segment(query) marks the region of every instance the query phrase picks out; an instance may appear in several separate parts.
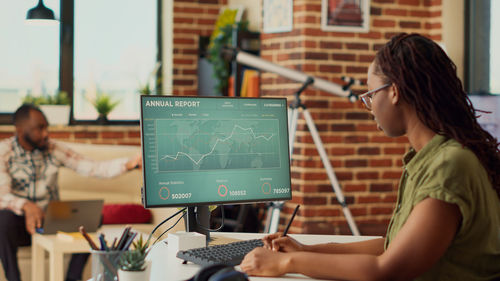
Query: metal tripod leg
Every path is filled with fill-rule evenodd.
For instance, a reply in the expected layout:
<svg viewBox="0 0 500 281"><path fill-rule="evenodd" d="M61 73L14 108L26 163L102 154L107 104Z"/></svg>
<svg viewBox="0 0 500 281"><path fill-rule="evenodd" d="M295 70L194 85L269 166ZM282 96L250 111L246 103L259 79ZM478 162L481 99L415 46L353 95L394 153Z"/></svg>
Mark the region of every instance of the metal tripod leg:
<svg viewBox="0 0 500 281"><path fill-rule="evenodd" d="M360 234L350 211L347 205L338 181L325 150L323 144L310 113L307 109L303 109L303 114L310 132L327 173L338 201L342 207L343 212L353 235L359 236ZM295 139L299 112L299 108L289 108L289 123L290 159L293 154L293 146ZM277 232L279 221L279 212L282 206L283 201L279 207L273 206L269 207L268 212L268 221L266 224L266 229L271 233L275 228ZM271 212L274 216L270 216Z"/></svg>
<svg viewBox="0 0 500 281"><path fill-rule="evenodd" d="M346 218L351 231L355 235L359 237L360 233L355 223L351 213L348 208L337 178L334 172L328 157L324 148L324 146L317 130L313 120L308 110L304 108L303 113L308 127L322 161L327 173L335 193L338 201L342 207L343 213ZM296 127L293 129L296 130Z"/></svg>
<svg viewBox="0 0 500 281"><path fill-rule="evenodd" d="M284 201L275 201L270 203L267 211L266 218L265 233L273 233L277 232L279 224L279 220L280 212L284 204ZM295 138L295 130L291 130L292 128L296 128L298 116L298 111L288 107L288 114L289 140L290 160L293 153L293 146Z"/></svg>
<svg viewBox="0 0 500 281"><path fill-rule="evenodd" d="M266 215L266 223L264 231L266 233L274 233L278 231L279 220L280 212L284 203L283 201L276 201L274 202L270 202L269 205Z"/></svg>

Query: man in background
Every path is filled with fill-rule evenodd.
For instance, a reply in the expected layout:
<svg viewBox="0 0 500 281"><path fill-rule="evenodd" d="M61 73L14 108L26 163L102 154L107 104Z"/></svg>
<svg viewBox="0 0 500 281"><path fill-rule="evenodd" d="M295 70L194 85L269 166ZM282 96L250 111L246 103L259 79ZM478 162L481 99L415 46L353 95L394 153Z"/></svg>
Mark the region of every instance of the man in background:
<svg viewBox="0 0 500 281"><path fill-rule="evenodd" d="M70 149L62 143L50 140L48 136L48 123L43 113L36 106L25 104L18 108L14 114L13 121L16 131L15 136L4 140L0 142L0 258L8 281L20 281L20 275L17 260L17 247L31 245L31 235L35 233L36 229L42 227L45 209L51 200L58 200L59 196L57 180L59 167L63 166L71 169L82 175L91 177L108 178L114 177L133 169L141 167L142 159L140 153L132 159L120 158L107 161L94 161L86 158ZM67 280L80 280L84 263L89 255L73 255L68 271Z"/></svg>

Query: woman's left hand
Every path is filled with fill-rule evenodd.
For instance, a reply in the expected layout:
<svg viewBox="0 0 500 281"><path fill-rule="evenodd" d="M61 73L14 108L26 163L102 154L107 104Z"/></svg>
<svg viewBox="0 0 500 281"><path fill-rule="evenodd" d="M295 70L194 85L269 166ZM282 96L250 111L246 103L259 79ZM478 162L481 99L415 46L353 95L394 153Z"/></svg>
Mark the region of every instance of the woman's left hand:
<svg viewBox="0 0 500 281"><path fill-rule="evenodd" d="M274 251L260 247L253 250L245 256L240 266L243 271L250 275L259 276L280 276L288 273L289 255L290 254L279 252Z"/></svg>

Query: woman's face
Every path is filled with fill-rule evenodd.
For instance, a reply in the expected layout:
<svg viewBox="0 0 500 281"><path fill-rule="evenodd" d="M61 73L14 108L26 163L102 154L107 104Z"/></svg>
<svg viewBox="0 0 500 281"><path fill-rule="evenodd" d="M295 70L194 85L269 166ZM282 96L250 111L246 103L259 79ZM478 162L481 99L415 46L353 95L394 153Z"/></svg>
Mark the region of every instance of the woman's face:
<svg viewBox="0 0 500 281"><path fill-rule="evenodd" d="M399 97L395 92L395 86L393 84L373 93L371 99L371 112L377 123L378 129L383 131L387 136L394 137L398 137L404 134L405 132L403 124L404 119L401 113L401 109L397 106ZM372 90L380 87L386 84L386 82L379 74L375 73L376 66L374 61L370 66L368 72L368 78L367 82L368 90Z"/></svg>

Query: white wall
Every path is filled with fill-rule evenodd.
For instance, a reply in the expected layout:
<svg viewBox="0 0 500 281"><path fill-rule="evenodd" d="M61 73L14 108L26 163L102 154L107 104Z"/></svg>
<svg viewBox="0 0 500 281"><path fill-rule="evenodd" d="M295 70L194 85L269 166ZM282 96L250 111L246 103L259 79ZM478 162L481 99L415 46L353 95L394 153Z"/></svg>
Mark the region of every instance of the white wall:
<svg viewBox="0 0 500 281"><path fill-rule="evenodd" d="M442 5L442 18L443 38L443 42L446 49L447 53L456 65L458 77L464 82L464 6L464 0L443 0Z"/></svg>
<svg viewBox="0 0 500 281"><path fill-rule="evenodd" d="M163 45L162 55L163 67L162 65L163 88L162 90L164 95L172 95L173 91L173 0L163 0L162 4L163 14L162 30L163 36L162 35Z"/></svg>
<svg viewBox="0 0 500 281"><path fill-rule="evenodd" d="M261 27L262 17L262 1L258 0L229 0L228 3L229 6L235 6L240 5L244 7L245 11L244 17L249 21L249 31L260 31Z"/></svg>

